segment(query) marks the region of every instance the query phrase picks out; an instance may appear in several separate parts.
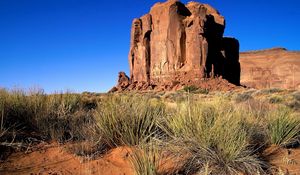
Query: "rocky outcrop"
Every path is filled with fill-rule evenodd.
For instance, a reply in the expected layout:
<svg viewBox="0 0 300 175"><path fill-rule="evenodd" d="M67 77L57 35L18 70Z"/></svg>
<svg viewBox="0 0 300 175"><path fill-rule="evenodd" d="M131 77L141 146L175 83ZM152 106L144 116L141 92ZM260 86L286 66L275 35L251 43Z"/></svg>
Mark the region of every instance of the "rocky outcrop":
<svg viewBox="0 0 300 175"><path fill-rule="evenodd" d="M124 73L126 72L119 72L118 81L118 82L117 86L112 88L109 92L123 91L130 85L130 81L129 77Z"/></svg>
<svg viewBox="0 0 300 175"><path fill-rule="evenodd" d="M240 53L240 60L242 69L241 74L241 83L249 87L261 89L262 88L275 88L292 89L296 89L300 90L300 52L290 51L283 48L275 48L269 49L256 51L252 51Z"/></svg>
<svg viewBox="0 0 300 175"><path fill-rule="evenodd" d="M220 15L218 11L206 4L202 4L197 2L191 2L185 5L177 0L168 0L167 2L161 3L156 3L151 9L149 13L139 18L133 20L131 31L131 38L129 55L130 75L129 85L124 90L137 89L135 90L162 89L169 90L181 88L182 86L189 85L201 86L208 79L218 77L225 79L229 82L239 86L240 82L239 47L239 42L233 38L223 38L225 23L224 17ZM124 89L122 85L118 84L119 89Z"/></svg>

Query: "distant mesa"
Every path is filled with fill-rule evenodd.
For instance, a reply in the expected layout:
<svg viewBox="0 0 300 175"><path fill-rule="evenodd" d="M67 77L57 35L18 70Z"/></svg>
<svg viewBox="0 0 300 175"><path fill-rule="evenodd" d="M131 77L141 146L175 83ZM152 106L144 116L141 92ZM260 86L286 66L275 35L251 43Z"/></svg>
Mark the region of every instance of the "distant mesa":
<svg viewBox="0 0 300 175"><path fill-rule="evenodd" d="M296 89L300 90L300 52L294 51L289 51L284 48L274 48L270 49L244 52L240 53L240 60L242 69L241 74L241 83L249 87L258 88L256 89L269 88Z"/></svg>
<svg viewBox="0 0 300 175"><path fill-rule="evenodd" d="M162 91L173 90L177 90L187 86L193 85L198 87L219 90L223 89L228 90L240 85L240 74L241 70L239 60L239 44L238 40L233 38L223 37L225 26L225 19L219 12L209 5L196 2L190 2L186 5L176 0L170 0L163 3L156 3L151 9L149 13L139 18L133 20L131 31L130 49L128 57L129 58L130 74L129 78L124 72L119 73L118 85L110 91L151 90Z"/></svg>
<svg viewBox="0 0 300 175"><path fill-rule="evenodd" d="M289 51L285 48L281 47L273 47L275 48L264 49L258 50L254 50L243 52L240 53L243 54L249 54L254 53L252 54L259 53L269 53L274 52Z"/></svg>

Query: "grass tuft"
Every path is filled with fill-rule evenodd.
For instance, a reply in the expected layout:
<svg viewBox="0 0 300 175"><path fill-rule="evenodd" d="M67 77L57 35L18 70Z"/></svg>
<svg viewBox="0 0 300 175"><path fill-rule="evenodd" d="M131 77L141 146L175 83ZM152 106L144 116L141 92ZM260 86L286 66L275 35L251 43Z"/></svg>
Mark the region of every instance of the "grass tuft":
<svg viewBox="0 0 300 175"><path fill-rule="evenodd" d="M280 108L269 114L268 129L268 131L270 139L271 144L273 144L281 146L287 146L292 145L299 142L300 130L300 120L299 115L292 113L292 111L286 108Z"/></svg>
<svg viewBox="0 0 300 175"><path fill-rule="evenodd" d="M135 171L135 175L157 175L161 174L159 171L159 164L161 159L160 156L161 152L160 154L159 146L153 142L151 142L147 144L141 144L133 150L130 160L132 164Z"/></svg>
<svg viewBox="0 0 300 175"><path fill-rule="evenodd" d="M158 119L164 115L164 107L160 102L159 104L151 102L151 99L145 98L139 96L130 98L125 96L121 97L115 97L111 96L106 99L102 101L97 110L95 114L99 131L103 135L103 139L107 145L108 145L112 148L117 146L121 146L125 145L130 146L134 146L139 144L145 142L159 133L157 125Z"/></svg>
<svg viewBox="0 0 300 175"><path fill-rule="evenodd" d="M214 174L234 174L240 172L240 173L253 174L259 172L263 172L263 167L265 166L265 162L260 159L254 146L250 144L252 141L254 133L250 133L254 130L251 129L252 125L248 124L243 116L240 109L236 109L229 103L225 101L220 101L216 100L209 103L183 104L174 115L167 118L164 125L162 125L163 130L172 138L177 141L176 145L180 145L191 155L188 159L184 170L186 174L191 174L204 171L209 167Z"/></svg>

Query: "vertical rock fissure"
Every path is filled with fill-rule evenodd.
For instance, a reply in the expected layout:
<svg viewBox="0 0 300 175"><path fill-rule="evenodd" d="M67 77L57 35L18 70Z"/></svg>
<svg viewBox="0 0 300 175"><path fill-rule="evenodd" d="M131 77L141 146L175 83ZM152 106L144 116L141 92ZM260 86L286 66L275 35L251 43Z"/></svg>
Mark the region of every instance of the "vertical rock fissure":
<svg viewBox="0 0 300 175"><path fill-rule="evenodd" d="M151 69L150 70L151 66L151 51L150 47L151 37L151 31L147 31L144 37L144 43L146 55L145 57L146 61L146 70L147 82L150 83L150 77L151 71L150 73Z"/></svg>
<svg viewBox="0 0 300 175"><path fill-rule="evenodd" d="M186 33L184 29L181 34L180 41L180 47L181 53L178 67L181 68L186 64Z"/></svg>

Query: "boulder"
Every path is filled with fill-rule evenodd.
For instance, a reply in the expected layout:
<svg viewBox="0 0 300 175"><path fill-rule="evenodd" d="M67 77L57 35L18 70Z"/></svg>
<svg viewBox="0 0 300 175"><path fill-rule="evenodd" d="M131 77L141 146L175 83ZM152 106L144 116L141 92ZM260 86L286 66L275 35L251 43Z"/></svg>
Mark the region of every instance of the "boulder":
<svg viewBox="0 0 300 175"><path fill-rule="evenodd" d="M123 91L129 87L130 85L130 81L129 77L124 73L126 72L119 72L118 81L118 82L117 86L113 87L110 91L109 89L109 93L113 93L119 91Z"/></svg>

